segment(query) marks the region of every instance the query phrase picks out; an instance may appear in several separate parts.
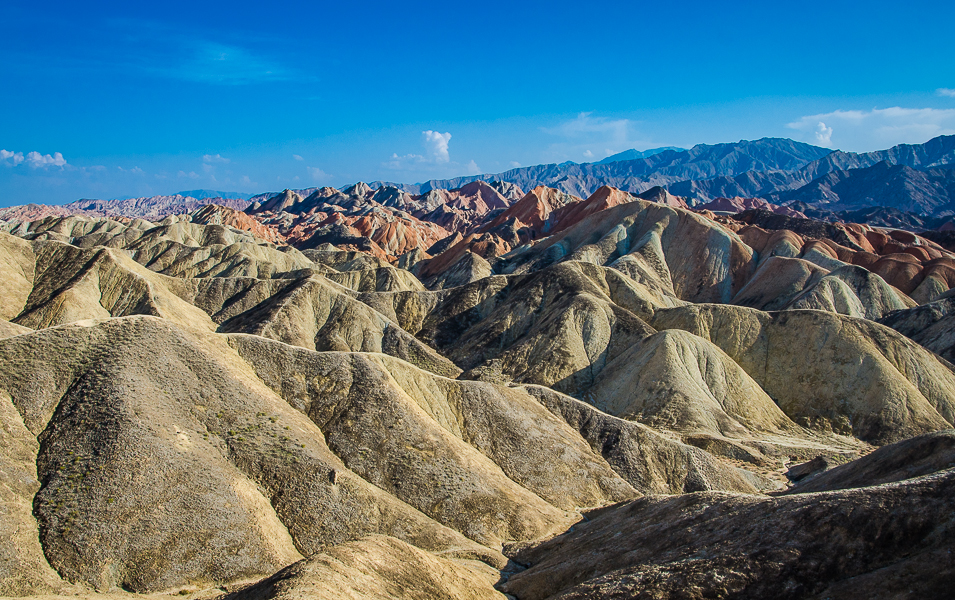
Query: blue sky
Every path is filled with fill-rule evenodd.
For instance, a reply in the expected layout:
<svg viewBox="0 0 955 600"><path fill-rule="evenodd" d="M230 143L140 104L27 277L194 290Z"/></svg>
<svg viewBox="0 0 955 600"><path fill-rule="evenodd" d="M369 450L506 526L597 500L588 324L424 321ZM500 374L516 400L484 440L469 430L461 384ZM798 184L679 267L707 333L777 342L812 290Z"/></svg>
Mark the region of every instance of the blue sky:
<svg viewBox="0 0 955 600"><path fill-rule="evenodd" d="M589 162L626 149L722 142L776 135L845 150L866 151L955 132L955 2L802 2L780 7L761 2L513 2L452 3L234 2L34 2L7 0L0 4L4 60L0 62L0 205L159 194L198 188L254 192L382 179L411 182L563 160Z"/></svg>

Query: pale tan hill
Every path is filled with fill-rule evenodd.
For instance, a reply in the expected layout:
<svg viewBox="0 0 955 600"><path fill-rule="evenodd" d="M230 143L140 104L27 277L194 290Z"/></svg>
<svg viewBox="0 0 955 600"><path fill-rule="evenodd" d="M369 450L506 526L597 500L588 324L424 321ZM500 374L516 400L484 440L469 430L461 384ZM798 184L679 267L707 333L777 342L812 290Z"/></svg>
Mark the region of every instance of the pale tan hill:
<svg viewBox="0 0 955 600"><path fill-rule="evenodd" d="M114 245L123 245L140 237L149 229L156 225L138 218L127 222L118 219L77 216L50 216L36 220L10 224L7 229L14 235L28 239L39 239L54 240L81 246L109 245L115 238Z"/></svg>
<svg viewBox="0 0 955 600"><path fill-rule="evenodd" d="M583 436L595 451L600 453L612 468L638 491L649 494L676 494L698 491L720 490L752 493L761 489L774 488L776 484L752 472L730 466L718 460L708 452L672 439L644 425L605 414L586 403L542 386L526 385L525 389L553 413L563 419Z"/></svg>
<svg viewBox="0 0 955 600"><path fill-rule="evenodd" d="M28 299L33 286L36 258L31 244L21 239L0 231L0 282L0 318L7 319L12 319L21 312Z"/></svg>
<svg viewBox="0 0 955 600"><path fill-rule="evenodd" d="M84 248L102 246L126 250L133 259L154 271L177 277L237 276L274 277L317 266L295 249L288 247L281 248L255 237L249 232L218 225L204 225L191 222L191 215L170 216L158 225L137 219L126 223L111 219L82 217L50 217L34 222L21 224L14 232L24 238L36 241L53 240Z"/></svg>
<svg viewBox="0 0 955 600"><path fill-rule="evenodd" d="M669 280L677 298L694 302L729 302L743 286L755 270L756 264L753 251L736 234L705 218L687 211L640 200L635 201L589 215L572 227L537 244L530 250L504 262L502 268L504 272L537 270L558 261L575 260L608 266L622 258L646 248L653 259L647 271L653 273L653 283ZM639 282L644 283L632 270L629 275Z"/></svg>
<svg viewBox="0 0 955 600"><path fill-rule="evenodd" d="M219 337L187 331L156 317L139 316L62 326L0 341L0 388L8 405L5 414L22 414L25 429L41 440L34 460L40 485L34 500L29 478L14 503L25 507L19 531L43 544L43 554L62 577L106 590L118 587L140 592L186 585L214 584L265 576L323 547L374 533L396 536L426 550L457 551L501 565L493 552L444 527L357 476L330 450L317 426L262 384L249 366ZM26 437L26 447L3 454L6 461L31 449ZM20 560L31 560L26 542ZM30 528L30 505L38 520Z"/></svg>
<svg viewBox="0 0 955 600"><path fill-rule="evenodd" d="M249 232L218 225L192 224L190 214L168 216L158 224L139 219L123 220L101 217L68 216L64 217L47 217L37 221L21 223L12 232L27 239L64 241L81 247L89 247L101 245L113 247L124 247L143 239L153 244L158 238L193 246L216 244L225 245L239 242L264 243Z"/></svg>
<svg viewBox="0 0 955 600"><path fill-rule="evenodd" d="M951 427L955 413L955 373L934 355L891 329L869 321L821 311L805 310L768 313L741 307L702 304L657 311L650 323L657 329L681 329L713 342L742 367L792 420L803 425L855 436L874 443L887 443L922 433Z"/></svg>
<svg viewBox="0 0 955 600"><path fill-rule="evenodd" d="M601 511L558 538L515 554L514 559L530 568L511 576L501 590L523 600L605 598L738 598L742 599L853 598L947 598L955 568L949 559L955 527L950 517L955 491L955 472L949 471L899 484L844 491L768 498L748 495L709 492L672 497L650 497Z"/></svg>
<svg viewBox="0 0 955 600"><path fill-rule="evenodd" d="M753 276L732 300L732 304L768 311L785 309L792 301L829 274L829 270L802 259L775 255L762 259Z"/></svg>
<svg viewBox="0 0 955 600"><path fill-rule="evenodd" d="M425 291L424 287L416 277L406 270L392 267L383 267L375 269L353 270L325 274L326 278L358 292L387 292L410 291Z"/></svg>
<svg viewBox="0 0 955 600"><path fill-rule="evenodd" d="M5 338L32 332L32 329L13 323L4 320L0 320L0 340Z"/></svg>
<svg viewBox="0 0 955 600"><path fill-rule="evenodd" d="M858 266L847 265L833 271L821 279L790 303L787 308L824 310L854 317L864 318L875 321L895 310L902 310L916 306L916 302L884 281L880 276Z"/></svg>
<svg viewBox="0 0 955 600"><path fill-rule="evenodd" d="M0 471L3 475L3 483L0 487L0 564L0 596L25 596L41 593L68 592L69 588L48 563L39 539L36 519L33 513L33 499L41 486L37 474L36 459L40 449L36 435L27 429L20 414L6 391L0 391Z"/></svg>
<svg viewBox="0 0 955 600"><path fill-rule="evenodd" d="M222 287L219 282L211 283L223 294L204 298L201 302L207 310L221 312L218 306L236 305L236 301L227 295L234 290L241 295L244 311L223 322L217 330L224 333L249 333L281 341L293 345L316 350L378 352L394 355L435 373L455 377L461 370L451 362L367 305L353 298L345 289L320 276L313 276L294 281L269 295L274 288L258 282L252 284L252 289Z"/></svg>
<svg viewBox="0 0 955 600"><path fill-rule="evenodd" d="M32 242L37 251L33 257L36 283L31 287L27 302L19 314L13 312L20 301L17 296L1 305L17 324L36 329L85 319L145 314L163 317L186 326L228 332L250 332L309 348L393 353L442 374L456 375L459 369L385 317L349 295L346 289L309 270L300 279L268 279L221 277L183 279L160 275L133 261L122 251L101 247L81 249L61 242ZM24 267L16 266L18 273L24 269L30 270L26 242L18 241Z"/></svg>
<svg viewBox="0 0 955 600"><path fill-rule="evenodd" d="M360 540L333 547L283 570L273 576L243 590L224 596L223 600L439 600L504 600L505 596L492 587L493 581L457 562L422 551L394 538L383 536L370 536Z"/></svg>
<svg viewBox="0 0 955 600"><path fill-rule="evenodd" d="M225 245L191 246L168 240L160 240L153 243L139 242L127 248L134 260L155 271L173 277L253 277L264 278L293 277L303 270L316 269L316 265L291 248L280 249L259 244L242 242Z"/></svg>
<svg viewBox="0 0 955 600"><path fill-rule="evenodd" d="M214 325L203 312L168 290L167 286L177 287L179 282L154 273L135 262L121 251L105 248L82 249L58 242L33 242L35 254L35 279L26 304L14 319L17 324L36 329L87 319L140 314L159 316L184 325L209 330L214 329Z"/></svg>
<svg viewBox="0 0 955 600"><path fill-rule="evenodd" d="M428 288L437 290L454 288L487 278L492 275L493 269L489 262L481 256L469 250L463 250L457 260L440 268L432 267L435 271L434 275L427 276L427 268L435 261L444 261L444 256L440 255L424 266L419 272ZM462 249L466 241L461 241ZM450 249L449 254L456 249Z"/></svg>
<svg viewBox="0 0 955 600"><path fill-rule="evenodd" d="M878 320L890 312L915 306L916 302L877 275L859 266L851 265L837 266L832 270L800 258L791 258L775 255L762 260L754 275L733 299L732 304L765 310L804 309L824 310L850 316Z"/></svg>
<svg viewBox="0 0 955 600"><path fill-rule="evenodd" d="M655 428L733 438L747 437L754 432L799 434L798 428L746 372L714 344L685 331L667 330L655 334L635 344L603 369L585 397L601 410L626 419L639 421Z"/></svg>
<svg viewBox="0 0 955 600"><path fill-rule="evenodd" d="M558 265L535 274L509 278L506 290L495 295L496 306L491 307L485 301L472 310L468 305L486 295L466 290L448 297L429 317L418 336L444 351L463 369L491 368L517 381L549 385L560 391L575 393L588 387L604 365L633 344L655 332L632 312L614 303L611 297L616 288L626 288L625 278L612 270L574 262ZM470 327L461 328L469 322L468 310L478 321ZM635 297L639 292L627 289Z"/></svg>
<svg viewBox="0 0 955 600"><path fill-rule="evenodd" d="M341 272L355 270L376 269L391 266L388 262L370 254L354 251L338 250L329 244L330 248L303 250L303 255L313 262L327 266Z"/></svg>
<svg viewBox="0 0 955 600"><path fill-rule="evenodd" d="M548 534L555 525L566 524L568 517L553 507L571 510L578 506L595 506L635 496L635 492L574 432L525 393L480 382L461 382L437 377L389 356L311 352L251 336L232 336L229 342L253 365L259 377L319 426L330 448L357 474L444 524L485 545L496 546L509 539L533 539ZM557 451L563 458L558 464L551 459Z"/></svg>
<svg viewBox="0 0 955 600"><path fill-rule="evenodd" d="M421 331L425 320L437 307L443 296L444 292L420 291L422 292L407 291L403 292L390 292L358 293L356 298L396 323L404 330L414 335ZM496 278L489 278L484 281L490 281ZM487 289L491 288L482 285L481 287Z"/></svg>

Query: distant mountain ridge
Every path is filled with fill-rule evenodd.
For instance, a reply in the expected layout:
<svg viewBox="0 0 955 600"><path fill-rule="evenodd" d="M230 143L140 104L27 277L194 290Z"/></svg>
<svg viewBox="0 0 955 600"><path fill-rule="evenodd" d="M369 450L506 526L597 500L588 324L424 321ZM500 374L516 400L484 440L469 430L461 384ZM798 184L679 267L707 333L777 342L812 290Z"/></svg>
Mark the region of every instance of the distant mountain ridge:
<svg viewBox="0 0 955 600"><path fill-rule="evenodd" d="M650 157L668 150L678 152L686 151L685 148L670 146L656 148L640 151L634 149L630 149L619 153L614 154L596 162L596 164L604 164L629 160L636 160Z"/></svg>
<svg viewBox="0 0 955 600"><path fill-rule="evenodd" d="M644 158L606 163L575 163L551 164L517 168L497 174L485 174L411 184L372 182L371 187L393 186L413 194L421 194L434 189L455 189L475 180L510 182L526 190L542 185L555 188L578 196L587 197L604 184L633 193L641 193L655 186L668 186L677 182L721 176L734 177L750 171L789 171L799 169L829 154L831 150L783 138L763 138L759 140L711 145L699 144L686 151L665 150ZM732 196L749 196L753 194L728 194Z"/></svg>
<svg viewBox="0 0 955 600"><path fill-rule="evenodd" d="M175 195L190 197L200 200L215 198L231 199L250 200L255 194L236 192L228 192L203 189L197 189L199 190L183 191L177 192Z"/></svg>
<svg viewBox="0 0 955 600"><path fill-rule="evenodd" d="M0 219L8 221L21 221L34 220L49 216L77 215L99 217L115 217L138 218L155 221L170 215L189 213L205 205L214 204L237 210L244 210L249 204L249 200L212 197L200 199L193 197L177 194L169 196L155 196L138 198L109 200L83 199L63 205L46 205L30 204L0 209Z"/></svg>
<svg viewBox="0 0 955 600"><path fill-rule="evenodd" d="M797 204L809 210L826 211L832 214L882 207L920 216L919 220L943 218L955 213L955 136L940 136L921 144L902 144L885 150L863 153L835 151L779 137L710 145L699 144L687 150L666 147L643 151L628 150L595 163L546 164L512 169L501 173L476 175L411 184L381 182L359 183L341 190L347 194L357 187L388 191L374 198L384 206L412 212L419 218L457 229L463 221L477 227L475 219L484 217L444 206L454 196L446 193L478 182L494 187L511 202L521 199L523 191L543 186L585 199L605 185L637 196L658 186L694 207L722 198L760 199L775 205ZM210 190L195 190L170 196L105 200L81 200L62 206L30 205L0 209L0 218L7 220L35 219L47 215L119 216L158 219L170 214L190 212L210 202L241 210L257 203L264 205L277 195L273 192L254 195ZM292 191L304 200L325 188L311 187ZM400 194L421 198L412 202Z"/></svg>
<svg viewBox="0 0 955 600"><path fill-rule="evenodd" d="M939 136L923 144L902 144L886 150L864 153L834 151L798 169L769 171L752 171L734 175L724 174L701 180L687 180L670 185L670 190L673 194L708 199L719 197L762 197L774 203L783 203L805 199L809 192L795 193L800 189L829 174L838 172L847 173L872 167L880 163L890 166L905 166L911 169L902 178L921 178L914 173L931 170L938 173L934 177L946 178L942 171L955 167L955 136ZM869 185L870 192L857 191L854 196L870 196L877 204L840 204L840 208L860 208L877 205L899 208L910 201L887 195L883 190L906 185L869 177L874 174L892 178L897 175L895 171L871 171L864 178L860 172L852 175L838 175L839 179L852 178L857 185ZM911 200L923 210L930 210L930 205L938 205L937 201L923 200ZM815 202L832 203L836 197L823 198L817 195ZM909 187L926 187L911 180Z"/></svg>

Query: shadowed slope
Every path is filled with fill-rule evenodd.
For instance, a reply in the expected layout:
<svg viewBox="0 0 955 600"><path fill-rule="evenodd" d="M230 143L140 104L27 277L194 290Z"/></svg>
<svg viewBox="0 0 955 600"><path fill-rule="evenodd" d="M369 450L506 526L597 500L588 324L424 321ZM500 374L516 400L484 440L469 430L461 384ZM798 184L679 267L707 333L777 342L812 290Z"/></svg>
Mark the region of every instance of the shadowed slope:
<svg viewBox="0 0 955 600"><path fill-rule="evenodd" d="M954 534L951 514L955 490L955 472L949 471L908 482L856 490L771 498L720 493L699 493L676 497L650 497L600 512L574 530L519 554L514 559L531 567L513 576L501 587L522 600L605 598L765 598L796 599L811 596L885 598L909 597L940 598L947 597L955 570L948 559ZM851 584L852 578L869 578L864 587Z"/></svg>

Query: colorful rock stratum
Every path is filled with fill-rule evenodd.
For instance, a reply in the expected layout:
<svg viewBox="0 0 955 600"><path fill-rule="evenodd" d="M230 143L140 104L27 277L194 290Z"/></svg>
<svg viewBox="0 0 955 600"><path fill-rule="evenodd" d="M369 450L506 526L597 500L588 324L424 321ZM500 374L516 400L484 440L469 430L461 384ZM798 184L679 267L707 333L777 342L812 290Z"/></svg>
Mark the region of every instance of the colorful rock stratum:
<svg viewBox="0 0 955 600"><path fill-rule="evenodd" d="M411 192L389 185L281 191L227 207L211 202L166 214L169 204L132 203L143 214L113 215L111 205L78 205L75 211L7 210L0 233L0 597L328 599L863 598L949 598L955 574L955 253L924 235L866 224L817 220L751 197L724 198L703 206L660 187L626 191L603 184L585 197L541 184L523 192L512 183L475 180L454 188Z"/></svg>

